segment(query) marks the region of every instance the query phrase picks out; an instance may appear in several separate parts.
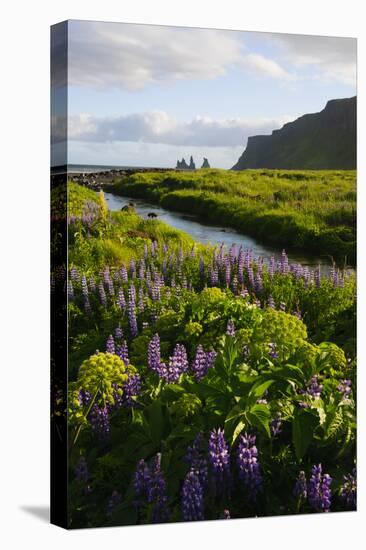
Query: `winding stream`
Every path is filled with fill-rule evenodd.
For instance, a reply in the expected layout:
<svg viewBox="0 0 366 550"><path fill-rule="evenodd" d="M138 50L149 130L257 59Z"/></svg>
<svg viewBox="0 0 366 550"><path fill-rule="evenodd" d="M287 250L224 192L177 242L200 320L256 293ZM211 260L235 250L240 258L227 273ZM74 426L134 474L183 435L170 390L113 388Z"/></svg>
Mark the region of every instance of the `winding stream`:
<svg viewBox="0 0 366 550"><path fill-rule="evenodd" d="M280 257L282 249L271 247L258 242L253 238L240 233L233 229L210 225L197 221L197 217L182 213L168 210L140 199L125 197L106 192L104 193L110 210L114 211L119 210L124 206L131 202L135 205L136 210L141 216L145 217L150 213L155 213L158 219L190 235L197 241L204 244L220 245L231 246L234 242L237 246L241 246L245 249L252 249L255 256L260 256L268 260L273 256L276 258ZM320 265L322 273L328 273L332 266L330 258L317 256L296 251L287 251L290 262L295 263L299 263L312 269Z"/></svg>

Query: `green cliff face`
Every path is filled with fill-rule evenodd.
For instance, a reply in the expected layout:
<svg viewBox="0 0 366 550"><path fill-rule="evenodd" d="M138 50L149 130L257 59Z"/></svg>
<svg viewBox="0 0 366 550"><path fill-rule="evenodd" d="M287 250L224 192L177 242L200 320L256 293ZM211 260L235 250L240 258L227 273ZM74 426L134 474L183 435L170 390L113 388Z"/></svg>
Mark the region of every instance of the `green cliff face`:
<svg viewBox="0 0 366 550"><path fill-rule="evenodd" d="M239 170L250 168L295 169L356 169L356 97L351 98L330 100L321 112L312 114L307 114L290 123L285 124L280 130L274 130L271 135L265 135L249 137L246 149L232 169Z"/></svg>

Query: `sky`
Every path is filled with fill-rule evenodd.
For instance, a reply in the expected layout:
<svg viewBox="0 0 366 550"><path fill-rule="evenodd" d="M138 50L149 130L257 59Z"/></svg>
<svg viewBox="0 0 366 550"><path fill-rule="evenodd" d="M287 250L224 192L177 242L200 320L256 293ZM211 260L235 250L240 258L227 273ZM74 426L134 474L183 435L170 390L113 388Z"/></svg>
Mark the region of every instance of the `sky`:
<svg viewBox="0 0 366 550"><path fill-rule="evenodd" d="M193 156L198 168L206 156L212 167L231 168L245 149L248 136L269 133L303 114L322 110L329 99L350 97L356 94L356 39L343 38L175 27L96 22L70 21L68 31L68 163L143 166L174 167L178 158Z"/></svg>

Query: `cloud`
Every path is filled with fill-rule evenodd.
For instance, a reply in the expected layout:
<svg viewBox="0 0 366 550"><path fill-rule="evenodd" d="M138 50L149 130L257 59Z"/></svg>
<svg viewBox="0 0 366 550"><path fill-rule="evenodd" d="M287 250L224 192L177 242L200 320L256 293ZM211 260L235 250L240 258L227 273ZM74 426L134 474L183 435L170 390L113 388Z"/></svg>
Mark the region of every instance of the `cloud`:
<svg viewBox="0 0 366 550"><path fill-rule="evenodd" d="M262 73L273 78L283 80L294 80L296 77L288 72L275 61L265 57L263 55L252 53L244 56L242 61L243 65L252 70L259 73Z"/></svg>
<svg viewBox="0 0 366 550"><path fill-rule="evenodd" d="M253 120L241 118L219 119L197 116L189 121L179 122L164 111L137 113L111 118L97 118L87 114L69 116L68 125L68 140L103 143L110 142L130 142L155 143L173 145L201 146L214 147L231 147L245 144L248 136L260 134L268 134L274 129L281 127L285 123L295 118L286 116L275 119L257 119Z"/></svg>
<svg viewBox="0 0 366 550"><path fill-rule="evenodd" d="M208 80L223 76L233 67L273 78L288 79L289 75L278 63L257 53L247 51L243 38L245 33L207 29L168 27L129 24L71 21L69 25L68 44L69 65L68 80L71 85L86 86L98 89L112 88L133 91L141 90L150 85L189 79Z"/></svg>
<svg viewBox="0 0 366 550"><path fill-rule="evenodd" d="M357 44L356 39L352 38L348 38L302 35L275 34L271 35L267 35L270 41L278 45L285 60L292 64L299 69L311 69L315 72L315 76L320 79L337 81L349 85L355 86L356 80Z"/></svg>
<svg viewBox="0 0 366 550"><path fill-rule="evenodd" d="M166 80L197 79L211 79L225 74L230 66L239 62L242 55L242 45L233 33L215 30L180 28L127 24L71 21L69 25L69 83L73 85L86 86L97 88L120 88L133 91L142 89L149 84L159 83Z"/></svg>

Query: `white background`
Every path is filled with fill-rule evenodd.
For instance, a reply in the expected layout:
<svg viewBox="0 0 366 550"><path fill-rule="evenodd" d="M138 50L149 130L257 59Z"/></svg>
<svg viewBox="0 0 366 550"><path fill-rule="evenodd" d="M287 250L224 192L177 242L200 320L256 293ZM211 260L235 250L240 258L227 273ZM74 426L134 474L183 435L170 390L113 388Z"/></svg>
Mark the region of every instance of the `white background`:
<svg viewBox="0 0 366 550"><path fill-rule="evenodd" d="M1 26L0 134L2 143L1 158L0 233L1 237L0 330L1 339L0 358L0 507L0 540L4 549L32 547L59 549L114 547L193 549L209 547L308 549L312 547L338 549L363 547L366 520L365 507L365 375L365 282L363 240L365 234L366 196L365 167L365 134L362 127L365 111L365 43L361 0L311 0L191 1L134 0L130 3L106 0L18 1L2 3ZM49 150L49 25L70 18L198 26L279 32L355 36L359 38L359 196L359 354L359 482L361 487L358 513L211 522L207 523L101 529L67 532L48 524L47 509L49 498Z"/></svg>

